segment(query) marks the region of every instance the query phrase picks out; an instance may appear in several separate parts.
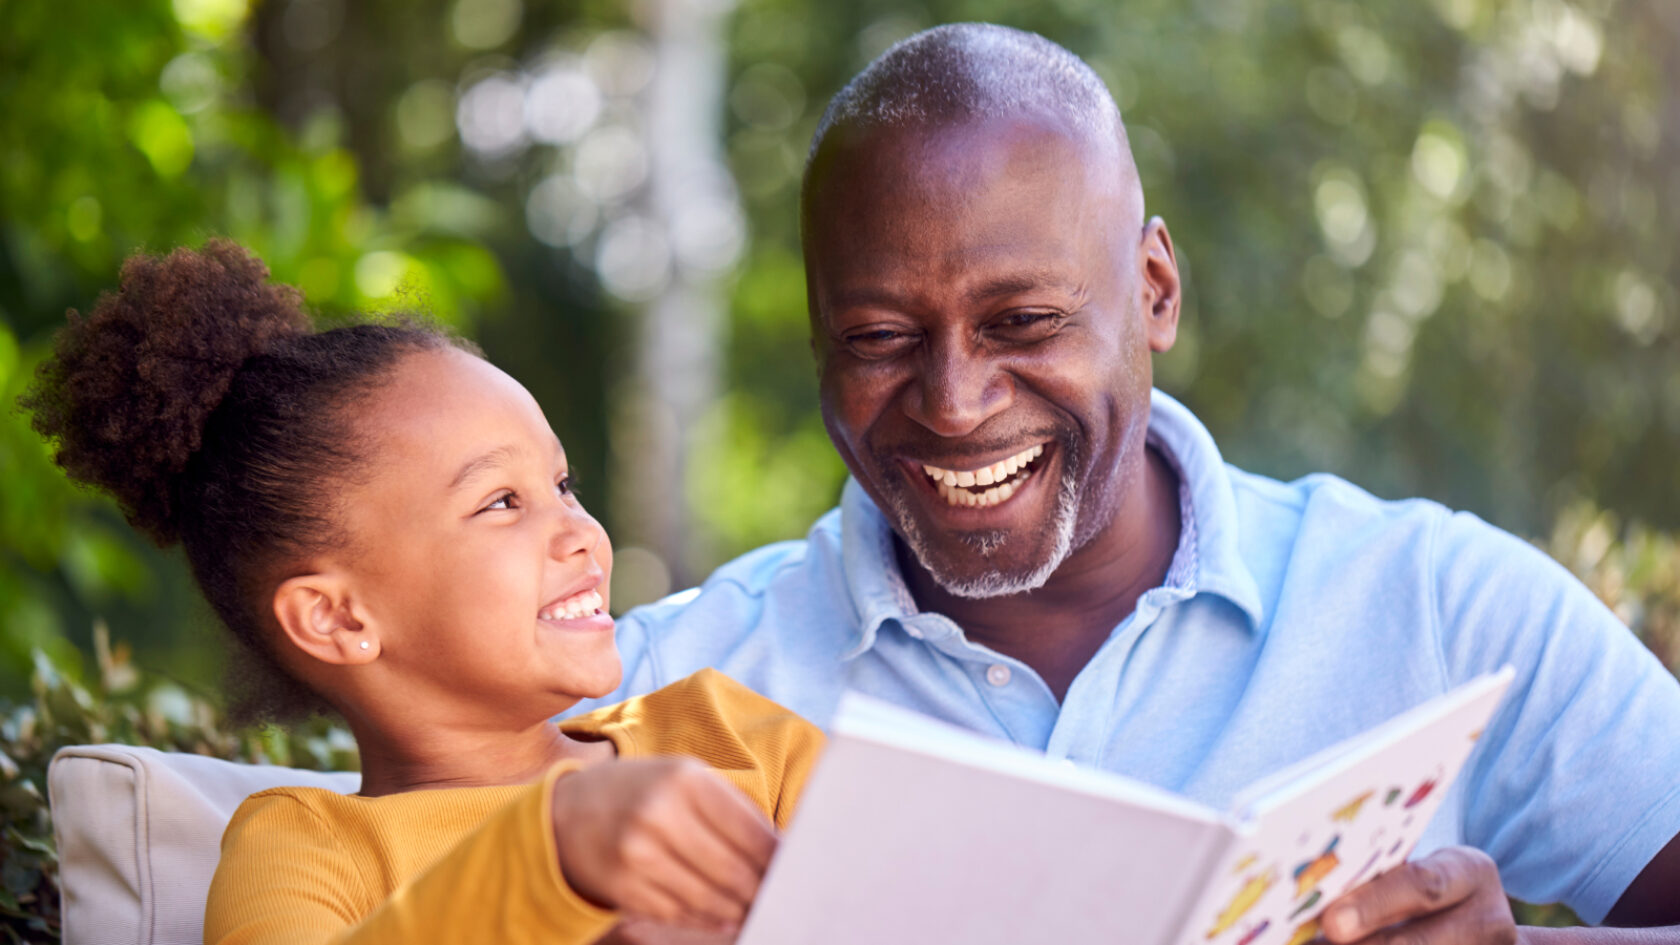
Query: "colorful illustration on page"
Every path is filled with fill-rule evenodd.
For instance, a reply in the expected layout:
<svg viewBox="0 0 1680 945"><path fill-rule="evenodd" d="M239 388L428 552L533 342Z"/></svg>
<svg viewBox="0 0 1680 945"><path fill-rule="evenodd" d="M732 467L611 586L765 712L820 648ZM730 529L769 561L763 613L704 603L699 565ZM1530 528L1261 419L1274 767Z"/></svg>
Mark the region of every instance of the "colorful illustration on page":
<svg viewBox="0 0 1680 945"><path fill-rule="evenodd" d="M1276 882L1276 872L1268 869L1265 873L1252 875L1238 890L1236 894L1217 917L1206 935L1207 939L1212 940L1232 927L1258 903L1265 894Z"/></svg>
<svg viewBox="0 0 1680 945"><path fill-rule="evenodd" d="M1301 945L1318 934L1320 913L1343 895L1406 859L1447 794L1447 786L1473 748L1483 721L1466 713L1434 720L1295 794L1275 795L1254 811L1253 829L1215 875L1198 908L1200 918L1185 931L1185 945Z"/></svg>

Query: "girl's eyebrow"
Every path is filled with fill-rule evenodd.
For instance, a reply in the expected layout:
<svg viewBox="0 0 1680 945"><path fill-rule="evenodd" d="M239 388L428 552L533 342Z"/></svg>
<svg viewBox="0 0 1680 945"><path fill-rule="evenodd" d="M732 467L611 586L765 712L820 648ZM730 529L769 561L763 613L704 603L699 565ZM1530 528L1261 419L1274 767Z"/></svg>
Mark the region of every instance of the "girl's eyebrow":
<svg viewBox="0 0 1680 945"><path fill-rule="evenodd" d="M491 450L474 458L463 465L453 478L449 486L449 491L456 490L473 478L487 471L504 465L520 451L512 445L505 445Z"/></svg>
<svg viewBox="0 0 1680 945"><path fill-rule="evenodd" d="M449 491L456 490L478 475L507 464L524 453L516 445L508 444L490 450L465 463L456 474L449 485ZM554 452L564 459L564 451L557 437L553 437L551 443Z"/></svg>

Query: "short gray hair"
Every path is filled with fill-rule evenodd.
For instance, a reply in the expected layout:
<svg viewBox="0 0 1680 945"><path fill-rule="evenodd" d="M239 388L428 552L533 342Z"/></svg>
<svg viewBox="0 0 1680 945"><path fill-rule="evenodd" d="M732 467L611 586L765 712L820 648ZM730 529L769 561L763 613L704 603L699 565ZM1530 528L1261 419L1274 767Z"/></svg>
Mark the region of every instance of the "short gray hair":
<svg viewBox="0 0 1680 945"><path fill-rule="evenodd" d="M896 43L848 83L829 103L814 134L807 162L815 158L829 132L836 127L866 128L913 125L956 120L984 120L1028 113L1050 114L1065 120L1072 130L1098 139L1111 134L1126 150L1125 135L1117 105L1103 80L1081 59L1059 45L1036 34L987 23L955 23L931 28Z"/></svg>

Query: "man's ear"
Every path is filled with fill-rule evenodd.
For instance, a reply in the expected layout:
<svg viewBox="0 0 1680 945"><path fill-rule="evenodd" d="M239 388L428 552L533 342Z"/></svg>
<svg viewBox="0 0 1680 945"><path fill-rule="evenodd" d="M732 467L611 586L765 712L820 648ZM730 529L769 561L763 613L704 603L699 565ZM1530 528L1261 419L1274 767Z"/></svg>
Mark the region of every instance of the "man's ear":
<svg viewBox="0 0 1680 945"><path fill-rule="evenodd" d="M1146 326L1151 350L1159 354L1169 350L1176 340L1176 332L1182 297L1182 288L1173 245L1165 223L1160 217L1153 217L1145 224L1138 252L1139 274L1143 307L1147 322Z"/></svg>
<svg viewBox="0 0 1680 945"><path fill-rule="evenodd" d="M273 607L277 621L290 644L307 656L331 665L356 665L368 663L376 659L380 651L380 642L376 631L367 625L352 603L347 583L340 577L329 572L292 577L283 582L274 594Z"/></svg>

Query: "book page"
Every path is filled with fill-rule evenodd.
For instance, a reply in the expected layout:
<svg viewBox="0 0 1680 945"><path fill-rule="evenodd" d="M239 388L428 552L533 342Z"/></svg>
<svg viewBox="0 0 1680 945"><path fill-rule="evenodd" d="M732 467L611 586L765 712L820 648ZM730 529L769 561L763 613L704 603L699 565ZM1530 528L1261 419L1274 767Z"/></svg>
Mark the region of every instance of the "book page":
<svg viewBox="0 0 1680 945"><path fill-rule="evenodd" d="M1493 713L1512 677L1509 668L1475 680L1268 778L1245 792L1234 805L1243 829L1179 937L1179 945L1301 945L1318 935L1318 916L1335 898L1406 860Z"/></svg>
<svg viewBox="0 0 1680 945"><path fill-rule="evenodd" d="M1022 942L1165 944L1181 923L1201 877L1232 838L1219 813L1116 775L1073 768L1038 753L986 739L889 706L859 704L849 696L836 717L831 738L744 928L739 945L926 945L931 942L961 942L965 945L1018 945Z"/></svg>
<svg viewBox="0 0 1680 945"><path fill-rule="evenodd" d="M883 701L854 693L847 693L830 727L832 733L911 750L956 763L1071 790L1081 790L1201 821L1222 821L1226 819L1222 812L1164 789L1112 773L1046 757L1043 753L987 737Z"/></svg>

